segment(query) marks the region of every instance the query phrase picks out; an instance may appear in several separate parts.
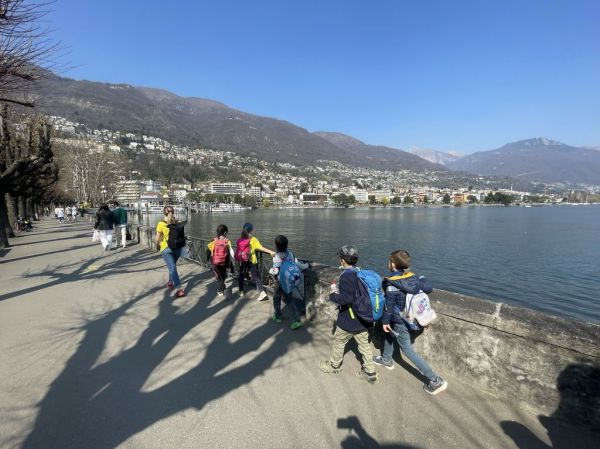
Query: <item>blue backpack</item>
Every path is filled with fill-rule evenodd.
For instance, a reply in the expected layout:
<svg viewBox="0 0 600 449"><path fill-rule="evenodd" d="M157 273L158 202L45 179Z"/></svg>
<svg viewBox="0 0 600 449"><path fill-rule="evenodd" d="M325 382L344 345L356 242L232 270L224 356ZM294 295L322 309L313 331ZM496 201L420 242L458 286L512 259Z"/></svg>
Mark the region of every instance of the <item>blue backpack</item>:
<svg viewBox="0 0 600 449"><path fill-rule="evenodd" d="M370 313L367 313L365 305L361 307L360 302L356 306L356 312L360 317L366 321L372 322L380 320L383 314L385 302L384 292L382 288L382 278L375 272L371 270L362 270L356 268L357 277L358 277L366 291L370 300Z"/></svg>
<svg viewBox="0 0 600 449"><path fill-rule="evenodd" d="M278 280L283 291L287 294L291 294L294 289L298 289L301 281L301 271L296 264L294 255L290 252L288 252L279 269Z"/></svg>

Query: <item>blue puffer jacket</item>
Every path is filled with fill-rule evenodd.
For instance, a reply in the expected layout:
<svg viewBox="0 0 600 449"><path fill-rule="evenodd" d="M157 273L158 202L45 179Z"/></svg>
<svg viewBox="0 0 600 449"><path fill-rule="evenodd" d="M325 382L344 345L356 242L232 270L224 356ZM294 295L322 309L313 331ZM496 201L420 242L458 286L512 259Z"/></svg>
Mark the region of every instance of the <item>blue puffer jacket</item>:
<svg viewBox="0 0 600 449"><path fill-rule="evenodd" d="M399 323L403 323L402 314L405 308L406 298L406 294L417 294L421 290L427 294L431 293L433 289L429 281L422 276L420 277L408 271L399 271L390 273L383 281L382 286L385 293L385 306L382 318L382 324ZM402 279L392 280L393 277L402 277Z"/></svg>

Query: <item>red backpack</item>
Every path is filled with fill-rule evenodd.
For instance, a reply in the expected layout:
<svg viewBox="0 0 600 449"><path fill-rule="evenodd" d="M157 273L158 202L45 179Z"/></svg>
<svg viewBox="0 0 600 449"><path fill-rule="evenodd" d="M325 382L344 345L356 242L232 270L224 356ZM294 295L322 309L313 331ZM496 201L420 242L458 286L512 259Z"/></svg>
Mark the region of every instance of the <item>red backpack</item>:
<svg viewBox="0 0 600 449"><path fill-rule="evenodd" d="M250 238L245 239L238 239L236 243L236 247L235 258L237 262L243 263L247 263L250 259Z"/></svg>
<svg viewBox="0 0 600 449"><path fill-rule="evenodd" d="M226 264L228 249L229 239L214 238L214 244L211 261L213 265L222 266Z"/></svg>

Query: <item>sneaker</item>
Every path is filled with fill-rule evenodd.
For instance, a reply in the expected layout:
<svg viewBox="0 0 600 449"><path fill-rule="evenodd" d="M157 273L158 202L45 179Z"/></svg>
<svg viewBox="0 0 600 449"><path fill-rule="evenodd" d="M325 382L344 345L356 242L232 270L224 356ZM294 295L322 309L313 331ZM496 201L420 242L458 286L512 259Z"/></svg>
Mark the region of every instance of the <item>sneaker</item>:
<svg viewBox="0 0 600 449"><path fill-rule="evenodd" d="M375 364L378 365L382 366L389 370L393 370L394 368L394 362L390 360L389 362L384 360L382 356L380 355L378 356L374 356L372 359Z"/></svg>
<svg viewBox="0 0 600 449"><path fill-rule="evenodd" d="M438 376L435 380L431 380L426 383L423 387L425 392L431 395L435 395L442 392L447 389L447 381Z"/></svg>
<svg viewBox="0 0 600 449"><path fill-rule="evenodd" d="M299 321L295 321L291 323L290 328L290 329L295 330L299 329L302 325L303 324Z"/></svg>
<svg viewBox="0 0 600 449"><path fill-rule="evenodd" d="M376 373L369 374L367 373L362 369L360 371L356 373L357 376L362 379L367 381L370 384L374 385L379 383L379 379Z"/></svg>
<svg viewBox="0 0 600 449"><path fill-rule="evenodd" d="M282 318L281 317L276 315L275 313L272 317L272 320L277 323L281 323L282 322Z"/></svg>
<svg viewBox="0 0 600 449"><path fill-rule="evenodd" d="M329 374L339 374L341 371L341 365L338 367L334 367L329 360L322 360L324 361L320 361L319 366L322 372Z"/></svg>
<svg viewBox="0 0 600 449"><path fill-rule="evenodd" d="M167 284L167 288L171 290L173 290L175 287L174 283L171 281L170 280Z"/></svg>
<svg viewBox="0 0 600 449"><path fill-rule="evenodd" d="M221 296L224 296L225 292L223 291L218 291L217 294Z"/></svg>
<svg viewBox="0 0 600 449"><path fill-rule="evenodd" d="M183 289L178 289L176 293L175 292L175 297L180 298L185 296L185 293Z"/></svg>
<svg viewBox="0 0 600 449"><path fill-rule="evenodd" d="M257 299L258 303L259 302L263 301L268 300L268 296L266 292L262 291L264 292L261 292Z"/></svg>

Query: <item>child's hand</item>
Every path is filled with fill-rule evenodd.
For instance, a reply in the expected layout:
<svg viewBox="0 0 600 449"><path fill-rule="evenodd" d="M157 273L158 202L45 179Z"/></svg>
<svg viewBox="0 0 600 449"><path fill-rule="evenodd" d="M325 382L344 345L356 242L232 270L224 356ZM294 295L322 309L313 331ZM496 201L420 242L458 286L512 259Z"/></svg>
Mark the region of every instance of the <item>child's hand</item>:
<svg viewBox="0 0 600 449"><path fill-rule="evenodd" d="M338 288L336 283L334 282L333 282L330 287L330 292L332 293L336 293L338 292Z"/></svg>
<svg viewBox="0 0 600 449"><path fill-rule="evenodd" d="M389 333L391 330L391 326L388 324L383 324L383 326L382 327L384 332Z"/></svg>

